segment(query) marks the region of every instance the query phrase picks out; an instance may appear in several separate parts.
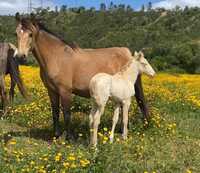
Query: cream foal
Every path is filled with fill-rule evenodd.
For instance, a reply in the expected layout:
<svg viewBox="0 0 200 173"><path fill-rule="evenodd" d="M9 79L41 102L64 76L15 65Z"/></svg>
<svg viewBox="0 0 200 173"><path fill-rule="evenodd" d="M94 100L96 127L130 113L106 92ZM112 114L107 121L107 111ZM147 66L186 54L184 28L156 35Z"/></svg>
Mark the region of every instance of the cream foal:
<svg viewBox="0 0 200 173"><path fill-rule="evenodd" d="M91 145L96 146L97 142L97 138L98 126L100 122L100 118L104 111L104 108L110 96L114 100L116 104L114 110L113 122L110 137L110 141L112 142L114 137L114 133L115 127L118 121L120 108L122 104L123 114L123 139L127 139L127 135L128 131L127 127L128 121L128 112L131 102L131 97L135 95L134 84L137 78L138 74L144 73L150 76L154 76L155 72L148 62L144 57L143 52L138 52L140 53L135 52L134 56L124 68L119 72L114 75L110 75L105 73L99 73L92 78L90 82L89 88L90 90L90 94L94 101L90 115L90 126L91 130L90 143Z"/></svg>

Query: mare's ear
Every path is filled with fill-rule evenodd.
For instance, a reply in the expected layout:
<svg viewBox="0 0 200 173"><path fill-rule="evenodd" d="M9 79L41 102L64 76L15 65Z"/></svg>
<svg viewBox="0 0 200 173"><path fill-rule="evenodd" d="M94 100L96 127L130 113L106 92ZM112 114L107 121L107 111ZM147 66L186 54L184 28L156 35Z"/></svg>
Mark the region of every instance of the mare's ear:
<svg viewBox="0 0 200 173"><path fill-rule="evenodd" d="M35 31L38 30L39 30L38 23L38 19L37 19L35 14L33 13L31 13L30 16L30 20L33 25L36 29L36 30L34 29L33 28L33 32L37 32Z"/></svg>
<svg viewBox="0 0 200 173"><path fill-rule="evenodd" d="M21 18L19 13L18 11L15 15L15 18L18 23L21 22Z"/></svg>
<svg viewBox="0 0 200 173"><path fill-rule="evenodd" d="M30 19L33 24L37 23L36 22L36 17L34 13L31 13L30 15Z"/></svg>

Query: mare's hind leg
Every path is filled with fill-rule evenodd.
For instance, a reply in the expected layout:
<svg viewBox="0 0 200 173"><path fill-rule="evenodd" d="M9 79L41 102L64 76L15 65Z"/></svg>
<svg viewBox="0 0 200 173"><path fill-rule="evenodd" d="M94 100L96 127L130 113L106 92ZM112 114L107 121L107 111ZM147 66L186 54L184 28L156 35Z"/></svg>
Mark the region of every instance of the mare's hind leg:
<svg viewBox="0 0 200 173"><path fill-rule="evenodd" d="M123 132L122 136L125 141L127 138L128 130L128 126L127 128L128 124L128 113L131 102L131 99L126 100L123 104Z"/></svg>
<svg viewBox="0 0 200 173"><path fill-rule="evenodd" d="M7 113L7 106L8 102L7 97L5 85L5 81L2 75L0 78L0 87L2 102L3 111L3 115L4 117Z"/></svg>
<svg viewBox="0 0 200 173"><path fill-rule="evenodd" d="M70 109L71 103L71 92L62 92L60 93L61 99L61 104L64 117L64 126L66 134L66 139L68 139L73 138L73 136L71 126L71 113Z"/></svg>
<svg viewBox="0 0 200 173"><path fill-rule="evenodd" d="M9 98L10 104L12 104L14 99L14 89L16 85L16 83L11 75L11 84L9 94Z"/></svg>
<svg viewBox="0 0 200 173"><path fill-rule="evenodd" d="M47 88L48 90L48 94L50 99L52 112L53 120L54 135L57 139L61 134L59 123L59 95L51 90L52 89Z"/></svg>
<svg viewBox="0 0 200 173"><path fill-rule="evenodd" d="M120 106L118 103L115 107L113 118L112 130L111 131L110 138L110 142L113 142L114 137L114 133L116 125L118 121L119 117Z"/></svg>

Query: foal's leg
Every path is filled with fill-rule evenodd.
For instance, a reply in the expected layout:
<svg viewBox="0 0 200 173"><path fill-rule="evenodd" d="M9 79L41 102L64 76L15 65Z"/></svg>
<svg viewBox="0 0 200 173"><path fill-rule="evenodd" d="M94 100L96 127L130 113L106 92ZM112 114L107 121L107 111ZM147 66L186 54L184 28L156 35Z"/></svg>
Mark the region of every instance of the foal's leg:
<svg viewBox="0 0 200 173"><path fill-rule="evenodd" d="M93 120L93 127L92 132L93 130L93 135L91 143L91 145L96 146L97 144L97 139L98 127L100 123L100 119L102 114L103 114L105 105L100 105L99 107L99 104L96 112L95 112Z"/></svg>
<svg viewBox="0 0 200 173"><path fill-rule="evenodd" d="M73 137L71 130L70 123L71 125L71 113L70 109L71 103L71 92L62 92L64 93L60 93L61 99L61 103L64 119L64 126L66 134L66 139L69 139Z"/></svg>
<svg viewBox="0 0 200 173"><path fill-rule="evenodd" d="M118 122L119 116L120 105L118 103L115 107L113 118L112 130L111 131L110 138L110 142L113 142L114 137L114 133L117 122Z"/></svg>
<svg viewBox="0 0 200 173"><path fill-rule="evenodd" d="M128 130L127 125L128 127L128 113L131 101L131 99L126 100L123 104L123 134L122 135L124 140L128 139L127 138Z"/></svg>
<svg viewBox="0 0 200 173"><path fill-rule="evenodd" d="M97 111L97 106L94 104L92 104L92 108L90 112L89 119L90 133L90 144L94 143L93 142L93 130L94 116Z"/></svg>
<svg viewBox="0 0 200 173"><path fill-rule="evenodd" d="M53 120L54 135L57 139L61 134L59 123L59 95L53 91L51 89L47 88L48 90L48 94L50 99L52 112Z"/></svg>
<svg viewBox="0 0 200 173"><path fill-rule="evenodd" d="M9 100L12 105L14 98L14 89L16 85L16 83L12 76L11 77L11 84L9 94Z"/></svg>

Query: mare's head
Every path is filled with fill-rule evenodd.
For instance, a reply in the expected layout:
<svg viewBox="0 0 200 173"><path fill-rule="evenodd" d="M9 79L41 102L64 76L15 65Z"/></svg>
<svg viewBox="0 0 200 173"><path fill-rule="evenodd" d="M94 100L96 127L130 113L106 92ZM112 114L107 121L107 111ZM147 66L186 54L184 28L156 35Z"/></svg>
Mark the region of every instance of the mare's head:
<svg viewBox="0 0 200 173"><path fill-rule="evenodd" d="M39 28L35 19L33 15L32 14L30 18L21 18L19 14L20 13L16 13L16 19L17 23L16 32L17 36L18 50L18 56L23 57L27 57L30 50L31 50L34 40L35 36L38 34L39 30Z"/></svg>
<svg viewBox="0 0 200 173"><path fill-rule="evenodd" d="M153 77L155 75L155 71L154 70L149 63L145 58L143 53L141 51L138 53L139 52L135 52L134 57L134 61L135 59L138 64L139 72L140 74L144 73L149 76Z"/></svg>

